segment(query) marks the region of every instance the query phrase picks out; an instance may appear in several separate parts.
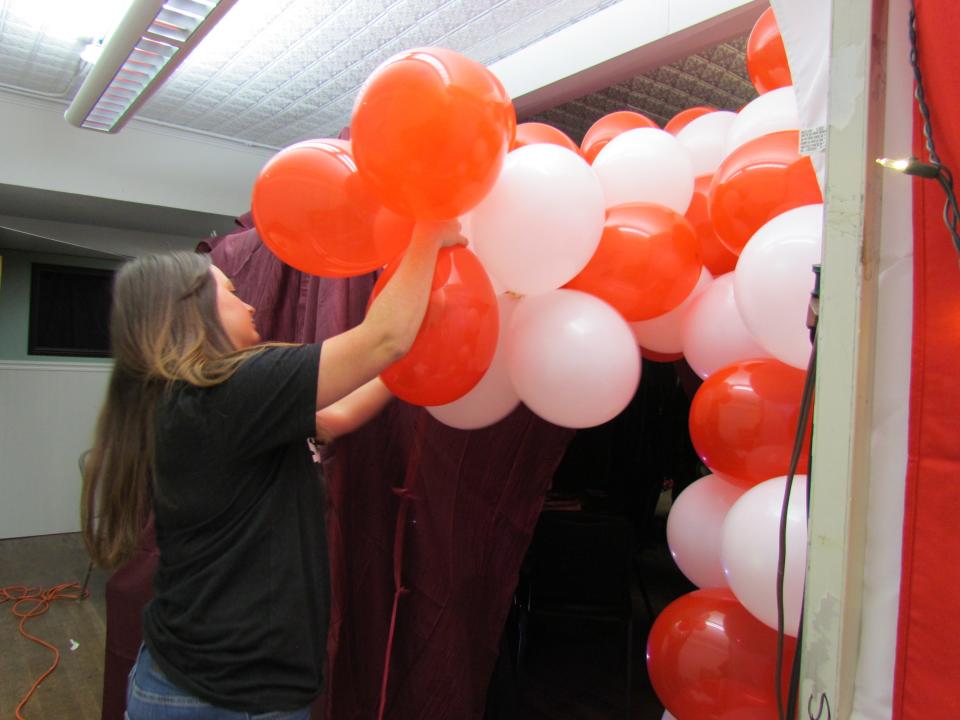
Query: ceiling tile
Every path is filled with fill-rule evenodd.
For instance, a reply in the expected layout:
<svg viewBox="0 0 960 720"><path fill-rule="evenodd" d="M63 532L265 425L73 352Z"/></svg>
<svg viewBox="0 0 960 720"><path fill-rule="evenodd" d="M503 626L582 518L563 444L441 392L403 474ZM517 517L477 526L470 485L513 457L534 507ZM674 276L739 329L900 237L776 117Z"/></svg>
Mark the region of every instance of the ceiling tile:
<svg viewBox="0 0 960 720"><path fill-rule="evenodd" d="M335 0L240 0L138 113L139 117L272 147L282 147L302 139L335 136L348 123L360 87L378 65L397 52L421 45L447 46L488 65L613 4L618 0ZM744 68L745 35L537 115L536 119L553 124L579 141L586 129L602 115L617 109L636 109L662 124L683 108L702 103L735 110L755 96ZM29 0L0 0L0 88L70 101L89 69L77 56L86 41L59 39L21 18Z"/></svg>

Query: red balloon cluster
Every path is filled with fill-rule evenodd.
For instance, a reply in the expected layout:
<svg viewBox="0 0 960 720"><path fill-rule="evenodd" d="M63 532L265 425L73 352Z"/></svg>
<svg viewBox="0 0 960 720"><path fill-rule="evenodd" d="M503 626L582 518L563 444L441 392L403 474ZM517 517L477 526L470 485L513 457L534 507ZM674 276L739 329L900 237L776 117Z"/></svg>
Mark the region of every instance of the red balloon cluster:
<svg viewBox="0 0 960 720"><path fill-rule="evenodd" d="M374 271L400 256L412 237L414 222L453 219L473 208L492 188L515 136L516 119L512 101L497 78L482 65L449 49L420 47L391 57L373 72L361 90L353 111L350 142L330 139L303 141L278 152L264 167L254 185L251 210L263 243L283 261L301 271L327 277L350 277ZM475 255L460 248L440 253L426 317L409 355L382 373L385 382L397 396L415 404L437 405L451 402L468 392L480 379L490 364L498 338L498 308L490 281ZM558 130L551 138L578 153L578 148ZM391 265L380 278L372 297L376 296L395 270Z"/></svg>
<svg viewBox="0 0 960 720"><path fill-rule="evenodd" d="M255 182L252 201L254 221L262 240L281 260L309 274L331 277L356 276L380 268L408 245L414 221L457 218L478 203L493 186L516 131L516 120L512 102L499 81L485 67L453 51L440 48L421 48L404 52L386 61L369 77L358 98L351 125L352 143L331 139L309 140L283 149L266 164Z"/></svg>

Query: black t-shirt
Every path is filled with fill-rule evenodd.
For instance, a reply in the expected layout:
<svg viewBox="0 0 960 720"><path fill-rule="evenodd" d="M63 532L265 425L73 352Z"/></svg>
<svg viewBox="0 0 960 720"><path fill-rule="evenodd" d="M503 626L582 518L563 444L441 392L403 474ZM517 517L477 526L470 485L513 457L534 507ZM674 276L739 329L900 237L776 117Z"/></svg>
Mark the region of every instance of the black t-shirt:
<svg viewBox="0 0 960 720"><path fill-rule="evenodd" d="M290 710L309 705L321 689L329 604L329 577L321 479L306 441L315 434L315 402L320 345L268 348L246 360L230 379L215 387L199 388L181 382L158 404L154 501L160 562L155 578L155 596L144 611L144 639L157 664L174 683L212 704L250 713Z"/></svg>

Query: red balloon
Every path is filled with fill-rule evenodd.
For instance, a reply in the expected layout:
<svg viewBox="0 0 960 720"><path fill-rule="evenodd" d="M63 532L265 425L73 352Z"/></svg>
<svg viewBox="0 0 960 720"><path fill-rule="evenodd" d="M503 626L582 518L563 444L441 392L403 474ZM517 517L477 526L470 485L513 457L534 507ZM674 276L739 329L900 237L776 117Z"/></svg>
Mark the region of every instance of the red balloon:
<svg viewBox="0 0 960 720"><path fill-rule="evenodd" d="M764 11L756 23L748 39L746 50L746 63L748 75L757 92L762 94L774 89L791 85L792 79L784 44L772 7Z"/></svg>
<svg viewBox="0 0 960 720"><path fill-rule="evenodd" d="M464 247L441 249L438 257L427 312L412 347L406 355L381 373L381 379L396 396L414 405L443 405L462 397L478 383L490 365L496 348L499 330L499 310L492 284L476 256ZM371 295L370 303L377 297L396 270L397 263L393 263L379 278Z"/></svg>
<svg viewBox="0 0 960 720"><path fill-rule="evenodd" d="M662 353L646 349L647 348L640 347L642 358L653 362L664 363L670 363L680 360L684 357L682 353Z"/></svg>
<svg viewBox="0 0 960 720"><path fill-rule="evenodd" d="M697 106L683 110L678 113L666 123L663 129L667 132L675 135L694 119L716 111L716 109L708 106Z"/></svg>
<svg viewBox="0 0 960 720"><path fill-rule="evenodd" d="M708 205L709 215L717 234L728 249L738 255L751 236L770 219L788 210L805 205L823 203L823 198L810 157L798 154L799 133L796 129L763 135L742 145L725 158L715 173L709 190Z"/></svg>
<svg viewBox="0 0 960 720"><path fill-rule="evenodd" d="M738 259L738 255L730 251L722 242L715 230L708 213L708 194L713 175L706 175L695 178L694 191L690 204L685 215L686 219L691 223L697 235L701 257L704 265L715 277L731 271L735 268Z"/></svg>
<svg viewBox="0 0 960 720"><path fill-rule="evenodd" d="M381 267L405 248L412 236L413 222L385 208L369 185L359 175L350 152L350 142L330 139L301 142L281 150L268 161L255 181L252 200L252 213L260 238L276 256L289 265L309 274L330 277L346 277L360 275Z"/></svg>
<svg viewBox="0 0 960 720"><path fill-rule="evenodd" d="M493 186L516 130L516 119L512 102L498 79L484 66L456 52L438 47L407 50L382 63L370 76L361 90L352 116L351 129L355 157L361 173L372 182L385 205L396 212L420 220L440 220L456 218L475 206Z"/></svg>
<svg viewBox="0 0 960 720"><path fill-rule="evenodd" d="M647 647L647 663L650 680L659 699L670 713L679 719L714 720L773 720L777 717L776 681L777 633L752 616L727 589L706 589L692 592L675 600L658 615L649 633ZM784 660L780 678L781 696L786 699L796 639L786 636L783 651Z"/></svg>
<svg viewBox="0 0 960 720"><path fill-rule="evenodd" d="M565 147L580 156L580 150L570 137L560 130L547 124L535 122L528 122L517 125L515 138L511 146L511 150L527 145L539 143L550 143Z"/></svg>
<svg viewBox="0 0 960 720"><path fill-rule="evenodd" d="M806 372L772 359L757 359L737 362L720 369L705 380L696 393L691 404L689 419L690 436L695 449L706 465L715 471L755 483L787 474L799 420L801 396ZM797 473L806 473L808 468L807 455L810 439L809 423Z"/></svg>
<svg viewBox="0 0 960 720"><path fill-rule="evenodd" d="M659 127L653 120L639 113L631 111L617 111L604 116L599 119L588 129L581 143L580 150L587 162L592 164L598 153L615 137L625 131L638 128L655 128Z"/></svg>
<svg viewBox="0 0 960 720"><path fill-rule="evenodd" d="M590 261L565 287L590 293L612 305L628 321L646 320L663 314L678 306L690 293L698 281L702 268L696 235L690 223L682 216L667 207L650 203L629 203L608 208L601 241Z"/></svg>

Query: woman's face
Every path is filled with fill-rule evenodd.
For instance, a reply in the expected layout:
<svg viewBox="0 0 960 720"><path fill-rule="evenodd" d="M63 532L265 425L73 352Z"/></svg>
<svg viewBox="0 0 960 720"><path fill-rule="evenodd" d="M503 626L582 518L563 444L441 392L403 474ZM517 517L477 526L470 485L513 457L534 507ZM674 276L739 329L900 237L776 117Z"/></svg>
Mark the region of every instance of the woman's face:
<svg viewBox="0 0 960 720"><path fill-rule="evenodd" d="M235 294L236 290L233 284L217 266L211 266L211 271L215 279L217 287L217 309L220 321L226 332L228 337L236 349L243 349L259 343L261 338L257 331L253 317L254 313L254 308L243 301Z"/></svg>

